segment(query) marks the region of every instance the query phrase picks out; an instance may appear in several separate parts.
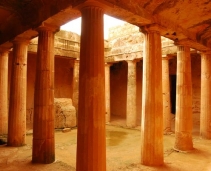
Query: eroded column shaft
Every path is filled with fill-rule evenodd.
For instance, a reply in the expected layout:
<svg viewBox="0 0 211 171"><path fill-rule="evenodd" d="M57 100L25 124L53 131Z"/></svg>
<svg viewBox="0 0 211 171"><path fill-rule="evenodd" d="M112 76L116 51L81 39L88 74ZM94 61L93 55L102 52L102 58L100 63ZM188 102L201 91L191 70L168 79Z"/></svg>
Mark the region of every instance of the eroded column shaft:
<svg viewBox="0 0 211 171"><path fill-rule="evenodd" d="M162 83L163 99L163 130L164 134L171 132L171 115L170 96L170 92L169 75L169 63L168 59L164 59L163 57L162 62Z"/></svg>
<svg viewBox="0 0 211 171"><path fill-rule="evenodd" d="M32 161L36 163L50 163L54 162L55 158L55 152L54 129L54 34L51 28L41 27L37 29L39 33L38 42L37 60L36 67L37 65L36 72L35 90L34 99L34 109L33 130L33 142Z"/></svg>
<svg viewBox="0 0 211 171"><path fill-rule="evenodd" d="M106 106L105 110L106 114L105 116L106 120L106 123L110 122L110 68L111 64L106 63L105 66L105 100Z"/></svg>
<svg viewBox="0 0 211 171"><path fill-rule="evenodd" d="M0 51L0 135L6 135L8 132L8 51Z"/></svg>
<svg viewBox="0 0 211 171"><path fill-rule="evenodd" d="M135 127L136 125L136 118L137 120L136 111L136 62L134 61L127 61L128 65L128 69L127 86L127 104L126 125L128 127Z"/></svg>
<svg viewBox="0 0 211 171"><path fill-rule="evenodd" d="M200 124L200 134L202 138L207 139L211 139L211 53L208 54L204 53L201 57L201 105Z"/></svg>
<svg viewBox="0 0 211 171"><path fill-rule="evenodd" d="M103 17L103 9L99 6L93 2L93 4L88 2L85 6L81 8L82 20L81 43L80 62L79 85L79 94L78 117L77 147L77 158L76 171L106 171L105 129L105 73L104 58Z"/></svg>
<svg viewBox="0 0 211 171"><path fill-rule="evenodd" d="M25 144L26 124L26 96L27 74L27 55L28 41L24 40L17 40L13 42L13 50L12 71L11 75L10 92L10 98L9 109L8 130L8 140L7 145L10 146L21 146Z"/></svg>
<svg viewBox="0 0 211 171"><path fill-rule="evenodd" d="M144 33L144 45L143 68L143 80L142 109L141 132L141 163L145 165L151 165L149 166L159 165L163 165L163 112L162 89L162 67L161 44L161 37L158 31L151 31Z"/></svg>
<svg viewBox="0 0 211 171"><path fill-rule="evenodd" d="M188 151L192 149L193 148L192 137L192 90L191 69L190 49L190 47L178 46L177 55L177 74L176 95L176 108L175 129L175 143L174 148L177 150L184 151Z"/></svg>
<svg viewBox="0 0 211 171"><path fill-rule="evenodd" d="M78 116L78 106L79 90L79 60L75 60L74 63L73 79L73 95L72 102L73 100L73 105L76 109L76 116Z"/></svg>

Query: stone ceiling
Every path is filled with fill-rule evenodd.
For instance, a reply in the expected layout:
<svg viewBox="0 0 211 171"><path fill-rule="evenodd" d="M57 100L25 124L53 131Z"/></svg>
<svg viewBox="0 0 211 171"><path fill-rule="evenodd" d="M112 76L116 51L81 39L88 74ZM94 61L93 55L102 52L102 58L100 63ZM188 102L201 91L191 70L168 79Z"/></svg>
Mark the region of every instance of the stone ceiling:
<svg viewBox="0 0 211 171"><path fill-rule="evenodd" d="M151 24L157 24L160 26L162 35L171 39L180 44L186 44L193 48L200 50L210 50L211 46L211 0L88 0L89 1L99 1L104 4L106 8L105 13L123 20L135 25L140 26ZM80 13L75 7L87 0L11 0L0 0L0 45L12 39L16 36L30 29L35 28L44 23L47 23L58 27L63 24L81 15Z"/></svg>

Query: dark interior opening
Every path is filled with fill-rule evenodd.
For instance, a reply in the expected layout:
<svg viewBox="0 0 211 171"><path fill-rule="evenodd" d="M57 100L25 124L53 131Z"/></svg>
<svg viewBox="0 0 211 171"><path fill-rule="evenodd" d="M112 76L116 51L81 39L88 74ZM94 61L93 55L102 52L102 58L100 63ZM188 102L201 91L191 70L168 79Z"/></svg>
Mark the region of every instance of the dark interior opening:
<svg viewBox="0 0 211 171"><path fill-rule="evenodd" d="M171 107L171 112L172 114L176 114L176 75L170 75L170 93Z"/></svg>

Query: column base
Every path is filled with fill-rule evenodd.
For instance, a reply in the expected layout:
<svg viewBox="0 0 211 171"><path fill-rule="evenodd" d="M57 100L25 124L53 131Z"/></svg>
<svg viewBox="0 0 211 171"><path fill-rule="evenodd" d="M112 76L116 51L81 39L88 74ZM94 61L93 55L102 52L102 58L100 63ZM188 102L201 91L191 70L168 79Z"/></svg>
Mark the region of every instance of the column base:
<svg viewBox="0 0 211 171"><path fill-rule="evenodd" d="M202 133L201 131L200 135L202 139L206 139L209 140L211 139L211 135L210 132L206 133L208 132L204 132Z"/></svg>
<svg viewBox="0 0 211 171"><path fill-rule="evenodd" d="M158 160L156 161L152 160L154 161L148 161L150 160L146 161L141 161L141 164L147 166L162 166L164 164L163 159L159 161Z"/></svg>
<svg viewBox="0 0 211 171"><path fill-rule="evenodd" d="M134 124L126 124L126 127L129 128L134 128L138 125Z"/></svg>
<svg viewBox="0 0 211 171"><path fill-rule="evenodd" d="M191 133L183 132L175 132L175 144L174 148L176 151L187 152L193 150L192 134Z"/></svg>
<svg viewBox="0 0 211 171"><path fill-rule="evenodd" d="M20 140L15 139L11 139L7 137L7 146L14 147L18 147L25 146L25 144L26 146L25 139L20 141ZM14 136L15 136L15 135L14 134Z"/></svg>
<svg viewBox="0 0 211 171"><path fill-rule="evenodd" d="M171 130L170 126L169 128L166 128L163 132L164 135L168 135L173 133Z"/></svg>
<svg viewBox="0 0 211 171"><path fill-rule="evenodd" d="M33 139L33 147L32 162L35 163L41 163L46 164L53 163L55 160L55 155L54 142L54 138L50 138L52 139ZM50 147L52 148L49 148Z"/></svg>
<svg viewBox="0 0 211 171"><path fill-rule="evenodd" d="M0 145L6 145L7 143L7 142L6 138L0 138Z"/></svg>
<svg viewBox="0 0 211 171"><path fill-rule="evenodd" d="M105 120L107 124L108 123L110 122L110 117L107 113L105 116Z"/></svg>

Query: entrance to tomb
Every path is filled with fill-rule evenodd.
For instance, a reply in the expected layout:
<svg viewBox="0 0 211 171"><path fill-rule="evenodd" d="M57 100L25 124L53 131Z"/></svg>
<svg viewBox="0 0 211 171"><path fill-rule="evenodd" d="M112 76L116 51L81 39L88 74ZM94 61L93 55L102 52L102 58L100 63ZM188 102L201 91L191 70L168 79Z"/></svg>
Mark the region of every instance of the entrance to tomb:
<svg viewBox="0 0 211 171"><path fill-rule="evenodd" d="M176 114L176 75L170 75L170 94L171 108L171 112L172 114Z"/></svg>
<svg viewBox="0 0 211 171"><path fill-rule="evenodd" d="M111 124L118 125L125 125L126 123L126 110L127 92L127 72L128 68L127 66L127 62L123 61L120 62L116 63L114 63L110 68L110 110L111 108L110 115L111 113L110 118Z"/></svg>

